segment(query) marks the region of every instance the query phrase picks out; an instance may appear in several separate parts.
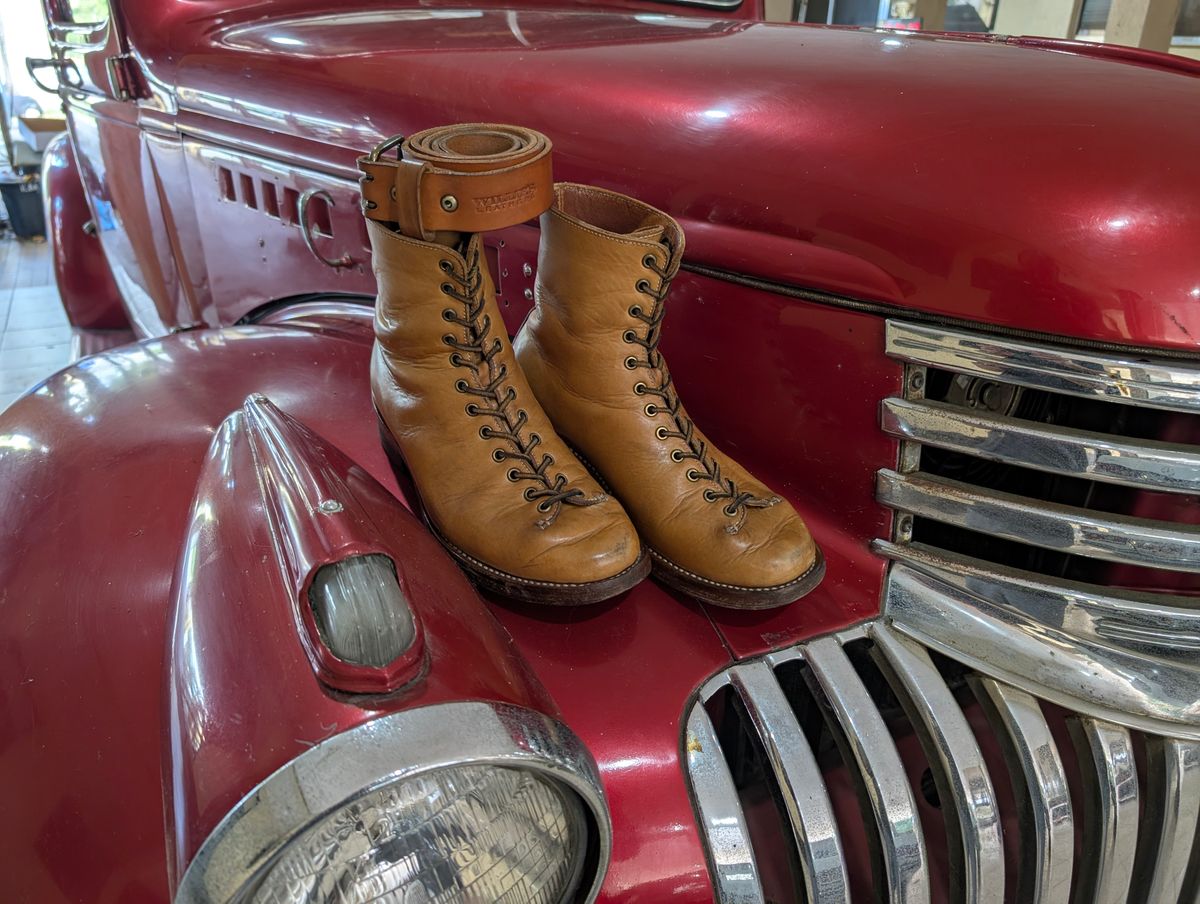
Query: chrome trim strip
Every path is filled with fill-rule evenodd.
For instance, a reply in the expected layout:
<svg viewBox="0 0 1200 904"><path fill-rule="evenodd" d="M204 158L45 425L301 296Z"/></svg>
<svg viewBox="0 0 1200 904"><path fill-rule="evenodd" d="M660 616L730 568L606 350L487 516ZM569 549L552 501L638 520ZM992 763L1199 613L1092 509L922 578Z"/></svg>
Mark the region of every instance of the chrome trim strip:
<svg viewBox="0 0 1200 904"><path fill-rule="evenodd" d="M877 500L892 508L984 533L1048 549L1110 561L1189 572L1200 572L1200 526L1163 522L1095 512L981 488L940 477L917 473L903 474L885 468L877 473L876 488Z"/></svg>
<svg viewBox="0 0 1200 904"><path fill-rule="evenodd" d="M1133 729L1200 738L1200 661L1196 655L1194 622L1200 611L1178 611L1129 598L1098 598L1085 585L1070 585L1074 591L1038 593L1033 581L997 581L997 575L1023 574L915 545L902 547L876 540L873 549L894 560L884 595L884 610L895 629L985 674L1053 702Z"/></svg>
<svg viewBox="0 0 1200 904"><path fill-rule="evenodd" d="M891 358L1043 390L1121 403L1189 412L1200 412L1200 366L1185 362L1147 361L1122 352L1104 355L1005 338L1001 340L987 336L888 320L886 327L886 352Z"/></svg>
<svg viewBox="0 0 1200 904"><path fill-rule="evenodd" d="M727 674L729 683L741 699L757 735L761 740L782 795L796 842L809 901L813 904L841 904L849 898L849 888L840 836L822 774L799 724L771 669L764 661L734 666Z"/></svg>
<svg viewBox="0 0 1200 904"><path fill-rule="evenodd" d="M757 869L757 863L736 788L710 719L702 704L697 703L688 717L685 747L687 768L700 820L700 827L712 865L712 875L718 902L722 904L766 904Z"/></svg>
<svg viewBox="0 0 1200 904"><path fill-rule="evenodd" d="M1086 716L1070 716L1068 722L1080 764L1080 774L1085 787L1084 821L1077 893L1075 900L1089 904L1127 904L1137 845L1139 814L1139 791L1136 765L1130 733L1122 727Z"/></svg>
<svg viewBox="0 0 1200 904"><path fill-rule="evenodd" d="M304 751L258 784L221 820L192 859L176 891L175 904L240 901L239 896L289 840L341 806L389 781L398 780L443 767L467 764L490 764L537 771L577 793L592 815L598 831L598 864L585 901L595 900L611 858L612 828L598 772L591 755L569 728L541 713L508 704L460 702L433 705L385 715L359 724Z"/></svg>
<svg viewBox="0 0 1200 904"><path fill-rule="evenodd" d="M1006 742L1012 781L1019 808L1027 811L1028 819L1022 819L1022 826L1032 825L1033 833L1024 833L1016 900L1033 904L1069 904L1074 853L1074 822L1069 789L1055 743L1037 700L1025 692L990 679L971 676L969 680L1001 739ZM1021 795L1016 789L1024 786L1028 795Z"/></svg>
<svg viewBox="0 0 1200 904"><path fill-rule="evenodd" d="M872 549L893 561L886 587L883 610L897 630L979 671L1059 704L1115 723L1156 733L1200 739L1200 609L1170 606L1170 598L1153 595L1100 595L1097 587L1061 582L913 544L903 546L875 540Z"/></svg>
<svg viewBox="0 0 1200 904"><path fill-rule="evenodd" d="M924 648L877 623L869 631L880 654L875 658L908 712L909 719L920 736L935 777L944 810L953 809L957 818L945 818L952 860L950 876L950 900L982 904L1003 904L1005 897L1005 865L1001 823L992 782L976 738L959 705Z"/></svg>
<svg viewBox="0 0 1200 904"><path fill-rule="evenodd" d="M1151 737L1146 740L1147 768L1147 787L1142 837L1137 850L1138 864L1130 900L1145 904L1175 904L1179 899L1196 836L1200 806L1200 743L1171 738Z"/></svg>
<svg viewBox="0 0 1200 904"><path fill-rule="evenodd" d="M1179 493L1200 493L1200 447L1195 450L1149 440L1120 438L1063 427L1052 427L1034 422L969 412L945 403L888 398L882 401L881 426L886 433L900 438L1051 473L1128 486Z"/></svg>
<svg viewBox="0 0 1200 904"><path fill-rule="evenodd" d="M899 754L875 703L837 640L828 636L804 645L803 657L816 684L833 714L845 745L857 766L865 787L868 803L875 816L891 901L904 904L929 901L930 892L927 856L917 805Z"/></svg>

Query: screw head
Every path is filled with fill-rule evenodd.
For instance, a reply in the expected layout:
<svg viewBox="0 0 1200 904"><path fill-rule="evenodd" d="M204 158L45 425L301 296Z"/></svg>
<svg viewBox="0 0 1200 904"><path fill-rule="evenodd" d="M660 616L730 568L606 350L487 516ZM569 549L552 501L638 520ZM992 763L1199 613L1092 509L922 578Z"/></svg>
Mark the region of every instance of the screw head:
<svg viewBox="0 0 1200 904"><path fill-rule="evenodd" d="M454 212L458 206L458 201L456 197L452 195L445 195L440 200L440 204L443 210L450 212Z"/></svg>
<svg viewBox="0 0 1200 904"><path fill-rule="evenodd" d="M318 510L325 514L334 514L342 512L344 508L340 502L332 499L325 499L318 506Z"/></svg>
<svg viewBox="0 0 1200 904"><path fill-rule="evenodd" d="M924 386L925 382L925 378L923 373L919 371L912 373L909 383L912 390L917 391L921 390Z"/></svg>

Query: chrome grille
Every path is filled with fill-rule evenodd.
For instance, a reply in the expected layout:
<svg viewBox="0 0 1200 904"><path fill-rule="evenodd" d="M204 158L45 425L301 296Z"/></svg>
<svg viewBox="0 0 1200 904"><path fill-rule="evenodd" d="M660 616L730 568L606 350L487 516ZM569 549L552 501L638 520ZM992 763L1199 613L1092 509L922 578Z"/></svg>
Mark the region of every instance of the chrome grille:
<svg viewBox="0 0 1200 904"><path fill-rule="evenodd" d="M1200 899L1200 363L1093 352L889 322L886 352L904 367L903 394L881 401L881 428L901 441L899 463L877 475L877 497L895 511L893 533L872 546L889 561L880 620L736 665L707 682L687 716L687 769L719 901L741 902L887 900L1096 904L1192 904ZM861 803L846 809L847 782ZM870 878L862 876L863 849L869 849Z"/></svg>
<svg viewBox="0 0 1200 904"><path fill-rule="evenodd" d="M1196 831L1200 807L1200 742L1144 733L1076 711L1063 710L1028 692L938 653L905 635L901 626L881 620L732 666L706 683L686 719L687 770L719 902L758 904L791 900L825 904L878 897L892 901L1038 902L1183 904L1200 896ZM836 806L831 781L844 770L851 774L861 805L850 813ZM853 868L854 838L870 841L873 878L857 877ZM752 815L766 795L776 801L777 821L766 826ZM934 869L936 850L945 849L949 872ZM782 850L794 865L790 872L769 866L780 862ZM747 767L750 749L762 760L760 771ZM1146 780L1139 783L1136 759L1143 759ZM924 787L923 775L931 776L935 793Z"/></svg>
<svg viewBox="0 0 1200 904"><path fill-rule="evenodd" d="M1001 681L1098 718L1155 733L1200 739L1200 364L1067 350L1047 345L888 322L885 351L905 367L904 394L882 401L881 428L902 441L899 465L877 475L877 498L896 512L894 534L873 547L892 562L885 592L885 613L904 633Z"/></svg>

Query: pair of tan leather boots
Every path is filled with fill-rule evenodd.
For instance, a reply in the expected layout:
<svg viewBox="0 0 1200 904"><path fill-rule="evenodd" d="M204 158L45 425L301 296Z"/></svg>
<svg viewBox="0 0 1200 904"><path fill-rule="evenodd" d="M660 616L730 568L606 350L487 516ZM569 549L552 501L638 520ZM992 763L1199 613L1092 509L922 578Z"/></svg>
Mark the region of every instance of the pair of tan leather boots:
<svg viewBox="0 0 1200 904"><path fill-rule="evenodd" d="M371 384L386 446L410 474L429 526L465 570L484 588L520 600L557 605L589 604L623 593L653 572L661 582L701 601L754 610L788 604L817 586L825 569L821 553L794 508L711 444L686 414L659 346L668 288L680 265L685 239L677 222L657 209L612 191L551 181L549 141L539 133L510 126L468 124L424 131L405 140L396 159L382 156L399 138L361 159L363 199L378 286ZM538 217L541 229L534 309L510 345L497 304L480 233Z"/></svg>

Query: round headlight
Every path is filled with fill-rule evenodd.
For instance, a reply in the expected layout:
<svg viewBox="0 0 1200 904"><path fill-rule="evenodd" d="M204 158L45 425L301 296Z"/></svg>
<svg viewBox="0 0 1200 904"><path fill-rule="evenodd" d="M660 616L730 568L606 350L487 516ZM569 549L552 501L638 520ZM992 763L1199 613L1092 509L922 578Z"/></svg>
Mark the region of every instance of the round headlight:
<svg viewBox="0 0 1200 904"><path fill-rule="evenodd" d="M292 842L283 851L250 898L255 904L296 904L319 901L359 904L382 901L411 902L557 902L571 899L582 870L587 840L586 822L577 796L525 770L490 766L467 766L437 771L390 784L338 809Z"/></svg>
<svg viewBox="0 0 1200 904"><path fill-rule="evenodd" d="M556 904L594 901L607 869L611 850L611 825L594 760L567 727L543 714L506 704L463 702L439 704L381 716L328 738L289 761L259 783L214 827L185 870L176 892L175 904L303 904L310 902L440 904L455 902L504 902L508 904Z"/></svg>

